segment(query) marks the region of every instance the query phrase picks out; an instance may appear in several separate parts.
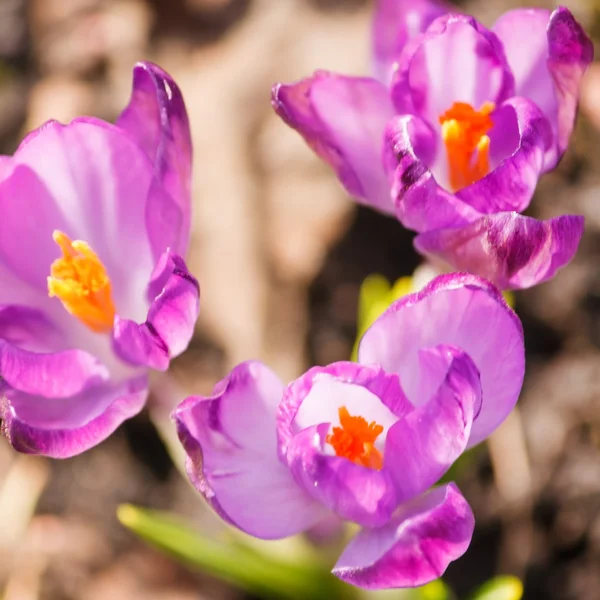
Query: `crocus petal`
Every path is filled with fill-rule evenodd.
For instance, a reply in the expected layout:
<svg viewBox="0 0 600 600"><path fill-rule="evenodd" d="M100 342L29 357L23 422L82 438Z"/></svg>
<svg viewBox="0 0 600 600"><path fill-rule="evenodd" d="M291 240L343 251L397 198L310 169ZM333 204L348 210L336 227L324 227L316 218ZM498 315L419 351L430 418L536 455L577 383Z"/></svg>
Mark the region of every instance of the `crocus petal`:
<svg viewBox="0 0 600 600"><path fill-rule="evenodd" d="M181 91L169 75L157 66L148 62L140 62L134 67L132 96L129 103L117 121L117 125L128 132L146 153L154 164L155 184L161 186L168 194L153 197L157 202L147 207L148 232L157 258L167 246L178 254L185 255L189 244L191 201L191 179L192 145L188 117Z"/></svg>
<svg viewBox="0 0 600 600"><path fill-rule="evenodd" d="M464 353L452 347L440 347L450 362L444 381L432 398L392 426L387 436L385 450L385 470L390 473L394 481L398 502L409 500L421 494L438 481L465 449L468 442L474 417L481 404L481 389L479 373L472 360Z"/></svg>
<svg viewBox="0 0 600 600"><path fill-rule="evenodd" d="M419 232L435 228L455 226L467 223L479 217L479 212L464 202L457 196L448 192L438 184L424 159L419 141L426 136L427 124L419 118L411 115L404 115L393 118L386 127L385 140L384 161L393 181L391 195L395 203L397 217L404 226Z"/></svg>
<svg viewBox="0 0 600 600"><path fill-rule="evenodd" d="M14 389L27 394L42 395L50 399L79 394L103 381L109 377L109 371L97 358L88 353L78 349L68 349L68 343L63 331L43 312L28 306L12 305L0 306L0 380Z"/></svg>
<svg viewBox="0 0 600 600"><path fill-rule="evenodd" d="M453 273L435 278L420 292L399 299L366 331L359 345L359 361L364 364L377 363L389 373L398 372L405 394L416 406L422 398L430 398L442 382L445 374L438 369L429 369L430 362L420 360L420 350L444 344L456 346L469 355L480 373L483 400L481 409L472 427L469 447L484 439L506 418L516 402L522 385L525 366L523 332L519 319L506 303L497 289L490 283L474 275Z"/></svg>
<svg viewBox="0 0 600 600"><path fill-rule="evenodd" d="M456 486L452 483L438 488L408 504L402 506L392 520L382 528L362 530L347 546L333 569L333 574L345 582L366 589L379 589L413 587L423 585L441 576L451 562L462 556L469 546L474 528L474 517L468 504Z"/></svg>
<svg viewBox="0 0 600 600"><path fill-rule="evenodd" d="M66 230L68 226L60 207L43 183L32 169L24 165L16 165L11 162L11 168L5 172L0 183L0 208L2 215L0 222L0 261L15 275L29 285L28 297L23 298L21 289L14 290L13 298L2 298L14 302L33 301L39 304L41 299L33 298L32 294L33 290L37 291L48 304L47 278L50 271L50 265L57 252L57 247L51 235L55 229ZM2 295L10 294L11 290L8 284Z"/></svg>
<svg viewBox="0 0 600 600"><path fill-rule="evenodd" d="M109 374L105 366L93 356L84 351L75 349L52 353L41 353L24 350L0 339L0 377L10 386L24 393L43 396L47 398L57 398L78 394L108 378Z"/></svg>
<svg viewBox="0 0 600 600"><path fill-rule="evenodd" d="M341 518L364 526L375 527L382 525L388 521L398 504L392 476L385 470L377 470L358 465L345 458L326 454L325 448L327 435L330 429L330 423L325 423L305 429L294 436L289 445L287 455L288 464L295 479L312 498L324 505Z"/></svg>
<svg viewBox="0 0 600 600"><path fill-rule="evenodd" d="M35 352L41 352L61 349L64 340L58 327L44 313L29 306L13 305L0 306L0 339L19 348Z"/></svg>
<svg viewBox="0 0 600 600"><path fill-rule="evenodd" d="M385 428L381 440L385 440L385 433L390 426L413 408L411 404L402 390L397 376L386 372L378 366L370 365L361 365L350 362L339 362L323 367L314 367L287 386L277 410L277 433L280 457L286 459L289 445L295 435L305 428L323 423L338 423L338 409L345 405L351 415L364 417L368 422L374 421Z"/></svg>
<svg viewBox="0 0 600 600"><path fill-rule="evenodd" d="M339 409L344 406L350 415L363 417L369 423L373 421L384 428L375 445L382 451L387 430L412 407L401 390L397 376L388 374L377 366L364 366L349 362L340 362L324 367L315 367L286 387L277 415L279 453L287 462L297 482L316 500L325 505L343 519L350 520L366 526L378 526L387 521L397 505L393 482L387 472L364 467L336 455L326 441L331 426L339 422Z"/></svg>
<svg viewBox="0 0 600 600"><path fill-rule="evenodd" d="M476 220L483 214L512 210L520 211L527 207L534 193L538 179L544 168L544 157L553 140L548 120L534 104L524 98L511 98L496 113L498 122L490 134L492 141L491 148L497 157L497 165L488 175L453 194L441 187L428 167L421 148L425 124L415 116L406 115L392 119L386 128L385 139L385 162L392 179L392 196L396 204L396 215L404 226L419 232L461 226Z"/></svg>
<svg viewBox="0 0 600 600"><path fill-rule="evenodd" d="M442 258L456 269L475 273L490 280L502 289L521 289L536 285L553 277L558 270L570 262L577 250L584 228L584 217L568 215L541 221L512 212L485 216L469 225L453 229L442 229L421 234L413 241L417 250L428 257Z"/></svg>
<svg viewBox="0 0 600 600"><path fill-rule="evenodd" d="M116 316L113 331L113 343L115 351L124 360L135 365L144 366L163 371L168 368L170 360L183 352L187 347L192 337L199 310L199 286L197 281L188 271L184 260L167 250L161 258L156 268L149 289L151 302L146 321L141 324Z"/></svg>
<svg viewBox="0 0 600 600"><path fill-rule="evenodd" d="M396 0L378 0L375 11L373 22L372 41L373 49L374 73L379 80L386 84L390 82L394 65L406 43L417 35L424 32L433 20L442 15L454 11L451 6L440 0L414 0L410 2L404 2Z"/></svg>
<svg viewBox="0 0 600 600"><path fill-rule="evenodd" d="M514 80L505 57L502 46L496 35L469 16L447 14L434 20L426 31L409 43L400 57L391 92L397 112L401 114L417 114L433 125L438 123L438 118L456 102L462 102L478 108L486 102L499 104L514 95Z"/></svg>
<svg viewBox="0 0 600 600"><path fill-rule="evenodd" d="M519 9L507 12L496 22L493 29L503 43L508 61L516 79L516 94L534 101L544 112L552 125L555 141L546 158L546 170L552 169L565 150L574 125L582 76L593 58L593 44L568 9L561 7L552 12L540 9Z"/></svg>
<svg viewBox="0 0 600 600"><path fill-rule="evenodd" d="M488 175L457 192L456 197L484 214L506 211L522 211L528 206L545 166L545 154L551 147L553 138L549 121L535 104L524 98L511 98L495 114L495 126L490 133L490 147L491 153L496 151L495 145L501 147L504 154L497 157L500 161ZM512 144L516 144L510 154L506 153ZM512 128L516 132L514 136L510 134Z"/></svg>
<svg viewBox="0 0 600 600"><path fill-rule="evenodd" d="M276 112L289 126L298 131L315 153L332 167L348 192L360 202L386 213L394 213L390 199L389 184L381 162L384 129L387 121L393 116L394 111L387 89L382 83L370 78L347 77L320 71L312 77L291 85L277 84L272 91L272 105Z"/></svg>
<svg viewBox="0 0 600 600"><path fill-rule="evenodd" d="M140 285L145 285L155 265L146 229L146 208L148 196L161 191L153 188L153 165L136 143L122 130L105 122L90 118L79 118L64 126L56 122L49 122L28 136L22 143L13 158L14 165L25 165L33 170L56 202L66 223L64 231L70 238L84 240L93 248L105 266L111 280L114 302L128 318L143 319L148 306L139 293ZM60 255L56 246L53 253L44 253L49 269L52 260ZM48 222L47 227L61 228L63 223ZM123 252L123 244L127 240L127 252Z"/></svg>
<svg viewBox="0 0 600 600"><path fill-rule="evenodd" d="M2 421L2 432L17 451L25 453L45 455L54 458L67 458L78 454L96 445L108 437L122 422L138 413L144 406L148 391L147 377L143 374L119 383L106 383L67 398L49 398L45 396L33 396L11 389L4 390L0 402L0 417Z"/></svg>
<svg viewBox="0 0 600 600"><path fill-rule="evenodd" d="M187 469L190 480L221 517L249 534L266 539L282 538L308 529L323 518L325 512L295 482L288 468L278 460L275 421L275 411L283 392L283 383L264 364L254 361L241 364L234 368L227 378L218 384L212 397L191 397L182 402L173 414L180 439L187 453Z"/></svg>

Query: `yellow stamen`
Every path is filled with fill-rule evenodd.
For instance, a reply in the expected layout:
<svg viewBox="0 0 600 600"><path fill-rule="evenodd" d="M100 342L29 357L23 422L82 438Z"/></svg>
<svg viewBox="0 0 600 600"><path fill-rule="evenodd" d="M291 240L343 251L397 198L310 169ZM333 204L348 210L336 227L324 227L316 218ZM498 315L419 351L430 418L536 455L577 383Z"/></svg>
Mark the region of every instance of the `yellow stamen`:
<svg viewBox="0 0 600 600"><path fill-rule="evenodd" d="M53 238L62 251L63 256L52 263L48 284L49 296L59 298L66 310L95 332L104 333L112 330L115 314L115 309L111 295L111 283L104 266L98 257L88 244L79 240L73 241L65 234L59 231L54 231Z"/></svg>
<svg viewBox="0 0 600 600"><path fill-rule="evenodd" d="M454 103L451 108L439 117L439 121L442 126L442 135L446 148L448 160L450 185L452 191L456 191L473 183L489 173L489 151L490 139L487 134L492 128L494 124L490 115L495 108L494 103L485 102L478 111L466 103Z"/></svg>
<svg viewBox="0 0 600 600"><path fill-rule="evenodd" d="M374 422L369 423L361 416L351 416L344 405L338 410L340 427L333 427L333 433L327 436L326 440L333 448L337 456L343 457L357 464L377 470L381 470L383 466L383 458L381 452L373 446L377 438L382 432L384 428Z"/></svg>

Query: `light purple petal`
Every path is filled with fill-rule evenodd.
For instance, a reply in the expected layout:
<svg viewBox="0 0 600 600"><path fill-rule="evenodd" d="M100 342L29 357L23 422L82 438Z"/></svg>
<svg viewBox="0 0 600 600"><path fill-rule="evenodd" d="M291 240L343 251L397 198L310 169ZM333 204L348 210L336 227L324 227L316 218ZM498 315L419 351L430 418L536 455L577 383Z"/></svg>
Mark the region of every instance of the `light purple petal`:
<svg viewBox="0 0 600 600"><path fill-rule="evenodd" d="M44 396L48 399L57 398L79 394L92 387L96 386L103 380L108 379L109 373L106 367L93 356L82 350L74 349L51 353L40 353L22 349L3 340L0 340L0 378L13 388L27 394Z"/></svg>
<svg viewBox="0 0 600 600"><path fill-rule="evenodd" d="M410 1L388 0L377 0L372 29L373 65L375 76L386 85L390 82L394 65L406 43L417 35L423 33L434 19L456 9L440 0L414 0Z"/></svg>
<svg viewBox="0 0 600 600"><path fill-rule="evenodd" d="M0 339L7 343L32 352L55 351L64 348L64 337L58 327L44 313L29 306L13 305L0 306Z"/></svg>
<svg viewBox="0 0 600 600"><path fill-rule="evenodd" d="M170 76L157 66L149 62L139 62L133 70L133 88L130 102L117 121L117 125L127 131L147 154L154 165L155 184L163 188L167 194L153 196L153 203L147 207L148 231L156 259L168 246L175 253L185 256L189 244L191 200L192 145L188 117L181 91Z"/></svg>
<svg viewBox="0 0 600 600"><path fill-rule="evenodd" d="M508 63L513 73L515 80L515 95L527 97L537 103L544 110L551 102L555 102L551 79L547 66L547 61L549 53L547 31L551 12L545 9L529 8L520 8L504 12L493 25L492 30L502 42Z"/></svg>
<svg viewBox="0 0 600 600"><path fill-rule="evenodd" d="M116 316L113 331L113 342L115 351L124 360L135 365L145 366L163 371L168 368L170 359L182 353L187 347L192 337L199 310L199 286L197 281L188 271L184 261L178 256L167 250L160 259L150 284L149 294L151 302L146 321L141 324Z"/></svg>
<svg viewBox="0 0 600 600"><path fill-rule="evenodd" d="M461 226L476 220L483 214L512 210L520 211L528 206L544 167L544 156L552 141L550 126L546 118L534 104L523 98L514 98L509 100L494 113L497 123L490 133L491 140L491 152L495 167L488 175L453 194L441 187L427 166L419 146L422 142L424 124L419 118L408 115L392 119L386 128L385 159L389 171L393 172L392 196L396 203L396 215L403 225L419 232Z"/></svg>
<svg viewBox="0 0 600 600"><path fill-rule="evenodd" d="M584 229L584 219L580 216L567 215L543 221L512 212L485 216L471 224L459 228L437 230L421 234L415 238L414 244L418 251L427 256L443 259L456 269L475 273L490 280L502 289L520 289L534 286L553 277L558 270L570 262L577 250Z"/></svg>
<svg viewBox="0 0 600 600"><path fill-rule="evenodd" d="M148 196L161 190L152 190L153 165L145 154L129 136L119 128L95 119L80 118L65 126L55 122L49 122L28 136L22 143L13 158L13 165L25 165L33 170L58 207L63 218L42 214L48 221L37 229L48 240L47 230L61 229L72 239L82 239L93 248L105 266L112 283L113 298L120 314L128 318L143 319L147 309L146 299L138 293L141 282L149 279L154 263L146 228L146 208ZM47 264L47 274L53 260L60 255L58 246L51 253L52 237L49 241L35 242L44 253L38 258L42 261L39 272L43 271L43 261ZM28 185L22 191L16 190L15 202L31 207L32 200L24 200L25 195L33 194L36 189ZM24 252L29 248L21 246Z"/></svg>
<svg viewBox="0 0 600 600"><path fill-rule="evenodd" d="M402 390L397 376L389 374L377 366L369 365L365 366L349 362L339 362L323 367L314 367L287 386L277 410L277 432L280 458L286 459L289 445L294 436L303 429L324 423L338 423L338 409L344 405L352 416L362 416L369 422L374 421L385 428L380 440L385 440L385 431L397 420L413 408Z"/></svg>
<svg viewBox="0 0 600 600"><path fill-rule="evenodd" d="M18 452L44 455L54 458L67 458L84 452L107 438L122 422L138 413L144 406L148 391L147 377L143 375L132 378L119 383L108 382L68 398L52 398L30 395L8 388L3 390L0 399L0 417L2 421L2 433Z"/></svg>
<svg viewBox="0 0 600 600"><path fill-rule="evenodd" d="M416 406L421 398L430 398L443 381L445 373L438 368L431 368L431 361L422 361L421 350L443 344L457 346L470 356L480 373L482 390L482 408L473 425L469 442L470 447L486 438L508 415L517 401L523 380L525 362L522 326L517 316L507 305L498 290L488 282L474 275L454 273L437 277L418 293L406 296L395 302L364 334L359 347L359 361L364 364L378 364L389 373L398 373L405 393Z"/></svg>
<svg viewBox="0 0 600 600"><path fill-rule="evenodd" d="M364 526L375 527L382 525L388 521L398 504L394 484L390 473L386 470L376 470L356 464L345 458L326 454L326 437L330 429L330 423L323 423L303 430L294 436L288 445L287 460L295 479L312 498L324 505L342 519L352 521Z"/></svg>
<svg viewBox="0 0 600 600"><path fill-rule="evenodd" d="M456 486L452 483L438 488L408 504L401 507L393 519L380 529L364 529L351 541L342 554L332 572L343 581L364 589L380 589L414 587L426 584L441 576L451 562L462 556L469 546L474 528L474 517L468 504Z"/></svg>
<svg viewBox="0 0 600 600"><path fill-rule="evenodd" d="M30 167L22 165L15 165L11 159L7 159L12 167L4 173L0 185L0 209L2 216L0 220L0 261L16 276L32 288L29 292L30 298L34 289L49 304L48 299L47 277L50 273L50 266L59 250L52 237L54 229L67 230L68 226L59 205L50 194L44 184ZM15 295L10 301L22 303L24 299ZM10 289L3 291L10 293Z"/></svg>
<svg viewBox="0 0 600 600"><path fill-rule="evenodd" d="M283 392L283 383L262 363L254 361L240 364L216 387L212 397L191 397L182 402L173 414L180 439L187 453L187 471L192 483L222 518L249 534L266 539L282 538L308 529L323 518L325 512L295 482L288 468L278 460L277 450L275 412Z"/></svg>
<svg viewBox="0 0 600 600"><path fill-rule="evenodd" d="M460 15L445 15L436 19L422 35L416 37L405 49L400 58L392 87L392 96L397 112L401 114L417 114L434 126L438 122L438 118L456 102L467 103L477 109L487 101L499 105L514 94L514 79L506 61L501 43L495 35L471 17Z"/></svg>
<svg viewBox="0 0 600 600"><path fill-rule="evenodd" d="M591 41L569 11L565 7L560 7L551 14L548 30L549 53L548 68L552 76L558 101L557 145L559 158L566 149L575 121L579 97L581 80L593 58L594 49Z"/></svg>
<svg viewBox="0 0 600 600"><path fill-rule="evenodd" d="M481 388L479 374L472 360L464 353L454 348L445 346L438 349L446 356L449 363L444 381L432 398L392 426L387 437L385 449L385 470L391 474L396 489L398 502L404 502L421 494L438 481L465 449L468 442L474 418L481 406Z"/></svg>
<svg viewBox="0 0 600 600"><path fill-rule="evenodd" d="M470 185L458 191L456 195L459 199L484 214L513 210L519 212L527 208L532 197L545 164L545 154L552 144L552 135L550 123L536 105L524 98L511 98L494 114L495 126L490 132L490 155L495 164L493 169L489 174ZM511 135L511 130L515 130L516 136ZM507 153L513 143L512 152Z"/></svg>
<svg viewBox="0 0 600 600"><path fill-rule="evenodd" d="M279 116L302 136L315 153L332 167L346 190L360 202L386 213L393 213L388 180L381 163L384 129L387 122L395 113L386 87L378 81L369 78L347 77L321 71L311 77L291 85L277 84L272 90L272 105Z"/></svg>
<svg viewBox="0 0 600 600"><path fill-rule="evenodd" d="M543 110L552 125L555 141L546 158L546 170L553 168L567 146L574 124L579 96L581 79L593 57L593 45L568 9L561 7L552 12L541 9L519 9L507 12L496 22L493 29L503 43L508 61L516 79L516 93L533 101Z"/></svg>
<svg viewBox="0 0 600 600"><path fill-rule="evenodd" d="M315 367L287 386L277 413L278 436L280 456L287 461L297 482L315 499L344 519L370 526L378 526L387 521L398 504L390 475L386 472L364 467L337 456L325 440L332 426L339 424L339 409L345 407L350 415L363 417L368 423L375 422L384 428L376 442L376 449L383 452L387 430L412 408L401 388L397 376L388 374L377 366L364 366L349 362L340 362L324 367Z"/></svg>
<svg viewBox="0 0 600 600"><path fill-rule="evenodd" d="M419 144L425 135L426 124L420 118L410 115L404 115L392 119L386 128L385 137L385 153L384 160L393 180L391 194L395 204L397 217L405 227L421 232L434 228L454 226L467 223L479 217L479 212L440 186L431 172L420 148Z"/></svg>

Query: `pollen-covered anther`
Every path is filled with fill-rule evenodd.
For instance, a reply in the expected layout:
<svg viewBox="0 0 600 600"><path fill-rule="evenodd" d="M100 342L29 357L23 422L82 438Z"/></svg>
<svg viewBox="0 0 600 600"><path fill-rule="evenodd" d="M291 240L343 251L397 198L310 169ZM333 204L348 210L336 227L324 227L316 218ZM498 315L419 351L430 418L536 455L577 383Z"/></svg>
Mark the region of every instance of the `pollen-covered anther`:
<svg viewBox="0 0 600 600"><path fill-rule="evenodd" d="M457 102L453 104L451 108L439 117L439 121L442 126L442 137L446 147L450 186L452 191L457 191L475 182L489 173L489 155L490 139L487 134L492 129L494 124L491 115L495 108L494 103L488 102L484 103L479 110L475 110L470 104Z"/></svg>
<svg viewBox="0 0 600 600"><path fill-rule="evenodd" d="M56 297L60 300L67 311L77 318L93 331L100 333L106 333L112 329L115 315L115 309L111 293L111 283L105 268L99 258L86 242L78 240L72 241L65 233L58 231L54 231L53 238L60 248L63 255L52 263L48 280L49 297Z"/></svg>
<svg viewBox="0 0 600 600"><path fill-rule="evenodd" d="M333 427L332 433L327 436L326 440L333 448L337 456L343 457L355 463L372 469L381 470L383 466L383 458L381 453L374 445L378 437L383 431L383 427L374 422L368 423L362 416L351 416L344 405L338 409L340 427Z"/></svg>

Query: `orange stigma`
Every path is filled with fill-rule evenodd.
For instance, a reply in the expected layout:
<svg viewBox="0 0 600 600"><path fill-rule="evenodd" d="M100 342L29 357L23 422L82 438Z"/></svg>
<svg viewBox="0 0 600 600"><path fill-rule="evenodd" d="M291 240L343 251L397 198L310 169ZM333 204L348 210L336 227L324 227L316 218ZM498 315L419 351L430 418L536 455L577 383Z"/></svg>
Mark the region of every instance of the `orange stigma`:
<svg viewBox="0 0 600 600"><path fill-rule="evenodd" d="M343 457L355 463L372 469L381 470L383 466L383 456L374 446L376 439L383 431L383 427L374 422L369 423L361 416L351 416L345 406L341 406L338 411L339 415L340 427L333 427L333 433L327 436L326 440L333 448L337 456Z"/></svg>
<svg viewBox="0 0 600 600"><path fill-rule="evenodd" d="M76 317L94 332L103 333L109 332L112 328L115 315L115 309L111 295L111 283L104 266L98 257L88 244L79 240L73 241L65 234L59 231L54 231L53 238L62 251L63 256L52 263L48 284L49 296L59 298L66 310Z"/></svg>
<svg viewBox="0 0 600 600"><path fill-rule="evenodd" d="M449 175L451 191L457 191L473 183L489 173L489 151L490 139L487 134L492 128L494 124L490 115L495 108L494 102L485 102L478 111L468 104L458 102L453 104L451 108L439 117L439 121L442 126L442 136L446 147L449 169Z"/></svg>

